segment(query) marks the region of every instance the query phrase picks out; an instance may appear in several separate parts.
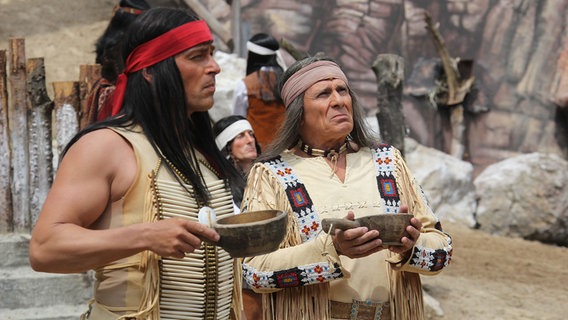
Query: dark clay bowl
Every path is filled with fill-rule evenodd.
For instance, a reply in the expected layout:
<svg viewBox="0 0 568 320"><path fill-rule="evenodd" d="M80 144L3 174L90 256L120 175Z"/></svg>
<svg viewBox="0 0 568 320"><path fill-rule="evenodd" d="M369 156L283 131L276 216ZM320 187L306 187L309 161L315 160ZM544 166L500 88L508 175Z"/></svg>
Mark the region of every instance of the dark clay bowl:
<svg viewBox="0 0 568 320"><path fill-rule="evenodd" d="M345 219L330 219L326 218L322 220L322 229L326 232L334 233L336 229L344 230L364 226L371 230L379 230L379 237L383 242L383 246L390 246L388 245L399 246L403 244L400 241L402 237L406 235L406 226L410 225L410 220L413 216L412 214L402 213L396 214L386 214L374 215L357 218L353 221Z"/></svg>
<svg viewBox="0 0 568 320"><path fill-rule="evenodd" d="M214 228L220 236L218 244L234 258L239 257L246 257L259 255L269 253L278 249L286 234L288 218L284 212L276 210L266 210L262 211L257 211L247 212L223 218L216 221Z"/></svg>

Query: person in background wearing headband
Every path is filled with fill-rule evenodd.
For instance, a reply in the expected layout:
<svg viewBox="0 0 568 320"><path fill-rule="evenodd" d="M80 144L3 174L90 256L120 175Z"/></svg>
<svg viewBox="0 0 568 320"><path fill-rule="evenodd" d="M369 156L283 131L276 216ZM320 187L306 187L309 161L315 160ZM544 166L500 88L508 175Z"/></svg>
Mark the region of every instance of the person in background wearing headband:
<svg viewBox="0 0 568 320"><path fill-rule="evenodd" d="M120 47L121 41L126 30L131 23L142 13L151 7L145 0L121 0L113 9L113 14L106 29L96 42L95 47L95 63L101 64L101 78L95 81L87 96L88 109L87 113L88 123L103 120L110 115L109 106L107 98L111 95L115 87L115 83L118 76L124 68L124 62L121 56Z"/></svg>
<svg viewBox="0 0 568 320"><path fill-rule="evenodd" d="M214 124L213 129L216 136L216 142L217 146L229 160L231 160L245 178L257 157L261 152L260 147L256 141L253 129L245 117L238 115L233 115L222 118ZM256 293L245 283L243 283L243 305L246 318L250 320L255 319L262 319L262 306L261 295ZM240 202L235 206L235 212L240 212Z"/></svg>
<svg viewBox="0 0 568 320"><path fill-rule="evenodd" d="M225 251L211 244L220 240L215 230L200 222L233 214L232 195L240 197L245 183L243 177L216 147L208 111L213 105L216 76L221 69L213 57L213 37L207 25L190 11L170 8L153 8L140 15L125 34L123 56L125 68L118 78L112 98L111 117L82 129L66 146L54 182L41 211L30 242L30 261L33 269L40 272L69 273L95 270L94 297L82 319L240 319L242 312L240 264Z"/></svg>
<svg viewBox="0 0 568 320"><path fill-rule="evenodd" d="M284 121L285 110L277 90L277 84L282 74L285 69L285 65L279 51L280 46L277 40L273 37L264 33L257 33L247 43L247 59L246 76L243 80L238 82L233 95L233 114L238 115L245 116L252 125L261 149L265 149L268 144L273 140L276 130Z"/></svg>
<svg viewBox="0 0 568 320"><path fill-rule="evenodd" d="M259 144L257 143L255 135L251 125L244 116L237 115L233 115L222 118L214 124L213 128L216 144L218 148L235 166L242 174L245 179L254 161L261 152Z"/></svg>
<svg viewBox="0 0 568 320"><path fill-rule="evenodd" d="M286 109L285 122L270 148L261 155L250 171L241 207L242 214L252 211L273 209L289 212L289 229L280 249L271 253L243 259L243 276L247 284L262 295L264 319L391 319L423 319L423 307L420 274L429 275L437 274L450 262L452 251L451 237L443 232L439 220L430 208L425 197L398 150L389 145L376 143L365 125L363 111L343 71L332 59L316 56L298 61L290 66L284 74L279 86ZM343 231L336 230L334 236L322 230L322 218L353 218L381 214L394 214L407 211L414 215L406 229L407 235L401 238L402 246L383 245L376 230L359 227Z"/></svg>

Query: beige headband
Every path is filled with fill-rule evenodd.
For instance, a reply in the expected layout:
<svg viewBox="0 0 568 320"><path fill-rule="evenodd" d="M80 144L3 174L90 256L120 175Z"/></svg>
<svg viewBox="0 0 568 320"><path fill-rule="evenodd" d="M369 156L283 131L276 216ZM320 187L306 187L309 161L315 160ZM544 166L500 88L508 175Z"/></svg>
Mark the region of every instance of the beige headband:
<svg viewBox="0 0 568 320"><path fill-rule="evenodd" d="M348 85L347 79L345 75L336 63L326 60L319 60L304 67L291 76L285 83L281 91L281 96L286 108L301 94L314 84L320 81L328 79L341 79Z"/></svg>

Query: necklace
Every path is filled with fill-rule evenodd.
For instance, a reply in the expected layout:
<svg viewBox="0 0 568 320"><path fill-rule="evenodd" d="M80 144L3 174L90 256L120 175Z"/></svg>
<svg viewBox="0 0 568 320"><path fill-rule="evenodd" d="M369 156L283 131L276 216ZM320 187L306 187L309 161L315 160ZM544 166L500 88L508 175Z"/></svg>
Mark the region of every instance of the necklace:
<svg viewBox="0 0 568 320"><path fill-rule="evenodd" d="M202 164L208 169L212 172L219 178L221 177L220 173L216 170L214 166L205 160L201 158L198 158L198 161Z"/></svg>
<svg viewBox="0 0 568 320"><path fill-rule="evenodd" d="M344 142L340 147L326 150L318 149L312 147L306 144L301 140L298 143L300 150L311 156L318 156L325 157L332 161L337 161L337 157L342 153L347 151L348 142Z"/></svg>
<svg viewBox="0 0 568 320"><path fill-rule="evenodd" d="M333 165L331 175L332 177L336 172L339 155L346 152L348 147L348 141L346 141L338 148L334 148L326 150L318 149L312 147L306 144L301 140L298 143L299 149L311 156L324 157L331 161L332 165Z"/></svg>

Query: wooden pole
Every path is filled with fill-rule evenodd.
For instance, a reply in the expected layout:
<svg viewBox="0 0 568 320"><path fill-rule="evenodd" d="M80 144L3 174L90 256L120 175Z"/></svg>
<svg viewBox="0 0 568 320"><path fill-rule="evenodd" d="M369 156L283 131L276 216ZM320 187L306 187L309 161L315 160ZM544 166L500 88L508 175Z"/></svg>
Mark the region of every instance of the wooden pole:
<svg viewBox="0 0 568 320"><path fill-rule="evenodd" d="M233 0L231 3L231 23L233 43L234 48L233 49L233 53L236 53L238 57L246 57L246 49L245 51L242 45L241 28L241 7L240 0Z"/></svg>
<svg viewBox="0 0 568 320"><path fill-rule="evenodd" d="M450 121L452 134L449 153L453 156L459 159L463 159L465 152L465 134L464 111L463 102L468 92L470 92L475 80L473 76L466 79L462 79L459 73L456 61L452 59L445 45L445 43L437 27L433 22L429 14L425 13L425 17L426 27L432 36L434 41L435 46L442 62L444 73L446 78L447 92L447 97L445 101L436 101L440 104L443 104L451 108L450 113Z"/></svg>
<svg viewBox="0 0 568 320"><path fill-rule="evenodd" d="M373 64L372 68L377 78L378 88L378 98L377 103L378 107L377 118L379 125L381 140L396 147L404 156L404 139L406 131L404 116L402 110L402 91L404 75L404 61L402 57L392 54L379 54Z"/></svg>
<svg viewBox="0 0 568 320"><path fill-rule="evenodd" d="M25 39L10 38L9 43L10 70L8 79L10 92L9 95L8 122L10 142L12 150L12 161L13 177L12 184L13 214L14 231L19 232L29 232L31 228L29 197L30 193L29 188L29 154L28 150L29 142L28 134L27 109L26 103L27 99L25 53Z"/></svg>
<svg viewBox="0 0 568 320"><path fill-rule="evenodd" d="M52 82L55 96L54 102L55 116L55 141L56 143L57 159L67 144L71 139L79 130L79 121L78 114L80 109L79 86L79 81L66 81L62 82Z"/></svg>
<svg viewBox="0 0 568 320"><path fill-rule="evenodd" d="M282 38L279 42L281 48L287 51L296 61L301 60L307 57L309 55L305 52L301 51L294 46L293 44L286 40L287 39Z"/></svg>
<svg viewBox="0 0 568 320"><path fill-rule="evenodd" d="M43 58L35 58L27 61L28 86L29 98L29 120L28 124L29 130L30 185L30 209L32 226L35 225L42 206L47 196L53 180L53 163L52 140L52 116L53 104L47 94L45 79L45 67Z"/></svg>
<svg viewBox="0 0 568 320"><path fill-rule="evenodd" d="M220 23L217 20L200 1L196 0L184 0L185 3L201 18L206 21L206 22L213 32L220 37L224 45L226 45L228 50L223 50L225 51L232 52L233 43L232 39L231 32L228 30Z"/></svg>
<svg viewBox="0 0 568 320"><path fill-rule="evenodd" d="M8 113L8 100L7 77L6 69L7 67L7 61L6 50L0 50L0 233L13 232L13 209L11 189L12 180L11 171L11 152L9 144Z"/></svg>
<svg viewBox="0 0 568 320"><path fill-rule="evenodd" d="M90 119L89 116L95 113L91 113L90 107L94 107L88 104L88 96L92 89L95 82L102 77L101 72L102 67L98 64L93 64L89 65L80 65L79 80L80 109L79 116L79 129L83 128L96 119ZM97 103L93 106L96 107Z"/></svg>

